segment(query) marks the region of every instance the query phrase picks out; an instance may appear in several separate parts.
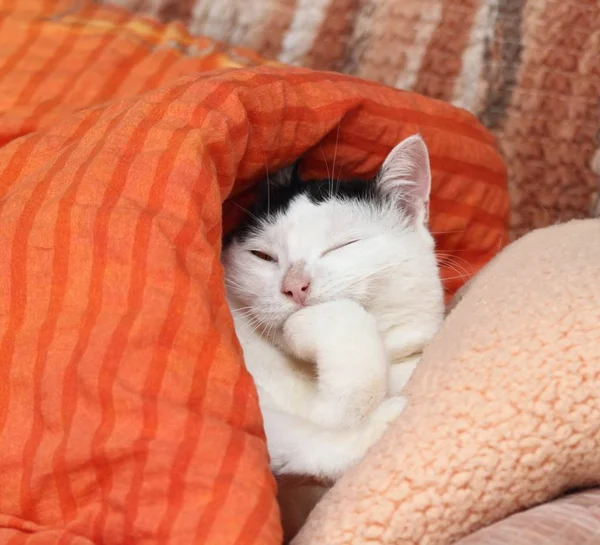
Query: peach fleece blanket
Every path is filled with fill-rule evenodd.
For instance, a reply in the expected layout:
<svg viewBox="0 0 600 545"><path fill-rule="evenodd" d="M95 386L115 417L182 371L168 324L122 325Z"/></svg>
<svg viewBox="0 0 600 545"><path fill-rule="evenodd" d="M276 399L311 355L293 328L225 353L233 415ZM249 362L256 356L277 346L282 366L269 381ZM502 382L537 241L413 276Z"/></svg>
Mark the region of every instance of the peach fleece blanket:
<svg viewBox="0 0 600 545"><path fill-rule="evenodd" d="M409 384L410 403L405 414L359 466L347 474L319 504L293 545L341 544L448 545L479 528L519 510L548 500L571 488L600 485L600 220L583 220L535 231L508 247L474 279L462 301L453 309Z"/></svg>

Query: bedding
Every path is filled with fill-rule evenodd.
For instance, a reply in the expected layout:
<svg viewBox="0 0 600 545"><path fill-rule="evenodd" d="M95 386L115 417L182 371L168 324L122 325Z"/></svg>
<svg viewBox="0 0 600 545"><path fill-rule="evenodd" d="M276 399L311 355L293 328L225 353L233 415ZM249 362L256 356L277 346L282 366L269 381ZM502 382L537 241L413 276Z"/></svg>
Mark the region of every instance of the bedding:
<svg viewBox="0 0 600 545"><path fill-rule="evenodd" d="M600 220L574 221L532 232L506 248L470 282L462 300L453 309L408 383L409 404L402 416L359 465L346 473L316 508L293 545L340 544L449 545L475 531L520 510L546 502L570 490L600 486ZM460 545L508 543L599 543L597 494L592 492L547 504L520 515L517 521L508 519L459 541ZM575 518L559 532L554 529L567 510ZM510 530L521 530L517 541ZM527 535L539 538L526 541Z"/></svg>
<svg viewBox="0 0 600 545"><path fill-rule="evenodd" d="M541 542L545 545L593 545L600 542L600 489L593 489L571 494L551 502L544 503L522 512L517 513L488 527L482 529L458 541L456 545L503 545L508 543L512 545L537 545Z"/></svg>
<svg viewBox="0 0 600 545"><path fill-rule="evenodd" d="M508 204L505 167L489 134L470 114L440 102L348 77L267 63L251 52L189 35L177 24L164 25L114 9L83 2L14 0L0 6L0 543L70 545L138 543L185 544L277 544L282 538L255 388L246 370L225 301L219 254L222 233L239 219L259 177L304 155L303 172L341 171L341 176L372 174L393 145L407 135L420 131L431 150L433 177L431 215L449 295L465 281L448 259L460 259L470 275L488 261L506 241Z"/></svg>
<svg viewBox="0 0 600 545"><path fill-rule="evenodd" d="M510 235L513 239L537 228L572 219L590 217L592 210L600 217L600 101L600 38L600 3L593 0L160 0L99 0L158 17L161 21L180 20L191 32L249 47L270 58L313 69L334 70L448 101L473 112L497 138L508 166L511 203Z"/></svg>

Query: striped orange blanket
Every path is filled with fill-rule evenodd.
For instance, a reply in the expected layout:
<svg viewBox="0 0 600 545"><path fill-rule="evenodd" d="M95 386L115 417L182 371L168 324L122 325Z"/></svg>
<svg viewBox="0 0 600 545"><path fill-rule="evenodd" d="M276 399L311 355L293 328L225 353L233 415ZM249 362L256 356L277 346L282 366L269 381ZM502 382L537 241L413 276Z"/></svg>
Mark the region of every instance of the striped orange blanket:
<svg viewBox="0 0 600 545"><path fill-rule="evenodd" d="M334 160L342 175L371 175L393 145L404 136L420 130L431 149L434 183L432 218L450 293L465 280L448 260L459 259L472 272L488 261L506 240L507 208L506 171L490 136L470 114L436 101L343 76L267 65L252 53L200 38L191 39L178 25L162 26L119 10L86 4L74 12L69 1L6 0L0 10L0 542L36 544L147 543L179 544L276 544L280 539L278 514L254 385L245 369L225 301L219 255L222 229L238 220L231 196L243 207L257 178L306 154L305 169L322 170Z"/></svg>

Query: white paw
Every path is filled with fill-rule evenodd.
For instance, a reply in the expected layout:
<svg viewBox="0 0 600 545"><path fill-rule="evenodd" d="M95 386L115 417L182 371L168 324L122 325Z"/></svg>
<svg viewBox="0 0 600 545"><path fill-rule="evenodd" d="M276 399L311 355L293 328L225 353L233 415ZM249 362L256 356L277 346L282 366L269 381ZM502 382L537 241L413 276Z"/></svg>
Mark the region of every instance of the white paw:
<svg viewBox="0 0 600 545"><path fill-rule="evenodd" d="M298 358L315 362L317 348L327 342L332 343L339 343L353 336L364 335L379 336L375 319L359 304L350 300L336 300L304 308L291 315L283 325L283 339L290 352Z"/></svg>
<svg viewBox="0 0 600 545"><path fill-rule="evenodd" d="M297 357L314 363L316 358L316 351L318 343L318 334L317 327L319 318L317 308L317 306L313 307L307 307L296 312L289 317L284 324L283 329L283 339L286 346L290 353Z"/></svg>
<svg viewBox="0 0 600 545"><path fill-rule="evenodd" d="M403 396L395 396L385 399L372 413L370 418L386 426L396 420L403 412L407 404L407 399Z"/></svg>
<svg viewBox="0 0 600 545"><path fill-rule="evenodd" d="M402 396L395 396L384 400L371 414L366 422L366 432L362 440L362 446L365 452L375 443L378 441L392 423L397 420L404 410L407 404L407 399Z"/></svg>

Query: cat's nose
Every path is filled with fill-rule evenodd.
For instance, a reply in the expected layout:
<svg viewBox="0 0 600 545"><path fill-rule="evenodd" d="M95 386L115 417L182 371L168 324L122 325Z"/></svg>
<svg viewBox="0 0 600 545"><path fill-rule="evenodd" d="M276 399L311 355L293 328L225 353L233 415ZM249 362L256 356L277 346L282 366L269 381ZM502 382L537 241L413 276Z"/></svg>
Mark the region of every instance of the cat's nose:
<svg viewBox="0 0 600 545"><path fill-rule="evenodd" d="M310 279L308 275L304 270L303 266L297 264L291 267L286 274L282 282L281 291L284 295L288 297L301 306L305 306L310 286Z"/></svg>
<svg viewBox="0 0 600 545"><path fill-rule="evenodd" d="M305 306L309 288L311 283L308 281L302 281L295 283L289 283L285 284L282 288L282 292L291 299L295 302L300 305Z"/></svg>

